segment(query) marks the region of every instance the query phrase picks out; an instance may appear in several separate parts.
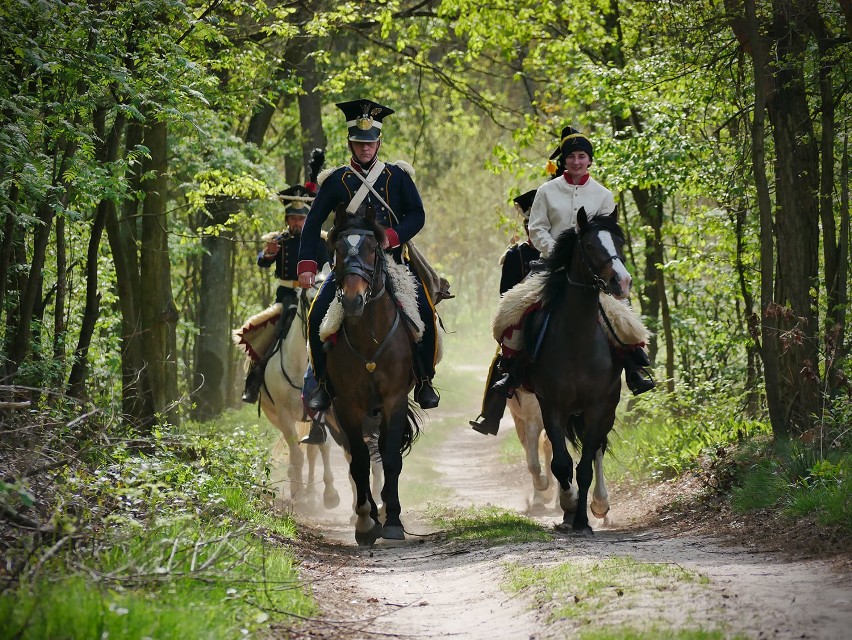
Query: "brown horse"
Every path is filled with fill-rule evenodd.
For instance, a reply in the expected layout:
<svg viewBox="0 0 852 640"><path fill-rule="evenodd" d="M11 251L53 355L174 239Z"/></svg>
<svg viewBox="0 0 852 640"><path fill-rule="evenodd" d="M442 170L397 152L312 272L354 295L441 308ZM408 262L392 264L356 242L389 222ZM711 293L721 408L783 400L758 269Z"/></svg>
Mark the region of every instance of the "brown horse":
<svg viewBox="0 0 852 640"><path fill-rule="evenodd" d="M552 471L560 486L560 501L564 514L561 528L570 525L575 532L591 534L587 512L588 491L592 482L595 457L606 451L607 437L613 426L621 387L621 367L614 364L607 338L599 322L599 292L605 291L617 298L626 298L630 292L631 278L624 265L623 234L617 223L617 212L588 219L582 207L578 214L578 231L570 230L561 234L547 262L548 273L545 277L543 304L549 315L541 341L541 347L527 374L527 380L539 401L545 430L553 446ZM572 489L573 462L567 448L566 437L582 451L577 466L577 497L575 501Z"/></svg>
<svg viewBox="0 0 852 640"><path fill-rule="evenodd" d="M365 214L349 215L341 205L337 210L328 241L335 254L333 274L337 284L337 298L342 305L343 320L327 359L329 381L335 391L334 411L351 459L350 473L355 485L355 537L359 545L372 545L379 536L388 539L404 539L398 490L403 454L408 451L419 433L418 417L409 407L408 393L413 389L412 346L406 320L388 288L387 263L389 258L381 248L385 233L376 222L373 207L367 207ZM370 490L370 443L377 440L385 477L381 495L386 514L383 527L379 521L377 505Z"/></svg>

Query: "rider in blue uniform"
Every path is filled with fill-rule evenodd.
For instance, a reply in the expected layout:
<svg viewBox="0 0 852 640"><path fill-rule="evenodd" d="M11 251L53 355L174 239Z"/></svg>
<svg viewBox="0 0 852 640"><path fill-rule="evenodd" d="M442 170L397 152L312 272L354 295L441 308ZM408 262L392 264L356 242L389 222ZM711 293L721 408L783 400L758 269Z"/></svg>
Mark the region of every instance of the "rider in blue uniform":
<svg viewBox="0 0 852 640"><path fill-rule="evenodd" d="M531 243L528 232L529 211L536 193L533 189L513 199L517 210L523 218L524 229L527 236L523 241L514 244L508 248L500 260L502 267L501 271L500 292L501 296L524 279L531 272L530 263L540 258L540 252ZM507 397L496 392L491 388L501 374L497 365L501 356L497 355L492 362L484 396L479 420L468 422L473 429L484 434L497 435L499 424L505 410Z"/></svg>
<svg viewBox="0 0 852 640"><path fill-rule="evenodd" d="M299 282L302 287L312 286L318 267L321 225L338 205L345 204L353 212L364 202L374 207L377 222L386 229L385 251L398 263L403 263L403 244L413 238L423 227L425 220L423 203L411 176L414 170L404 163L383 163L377 158L382 138L383 119L395 111L369 100L357 100L337 104L347 119L348 145L352 155L349 163L334 170L323 180L309 213L302 234L298 264ZM421 341L415 345L414 359L417 381L414 398L425 409L438 407L439 397L430 383L435 373L436 347L436 318L434 308L418 278L418 307L426 329ZM312 306L309 317L309 339L312 364L318 385L310 397L308 407L314 411L325 410L331 405L333 391L327 378L325 349L319 335L319 327L335 294L336 284L334 278L327 278ZM373 188L364 188L365 181Z"/></svg>
<svg viewBox="0 0 852 640"><path fill-rule="evenodd" d="M275 303L282 303L282 311L277 327L277 338L282 339L286 336L289 325L288 317L292 315L291 308L296 306L299 287L297 269L299 248L302 230L314 192L301 185L295 185L278 192L279 199L284 203L287 229L273 237L266 236L266 244L257 256L257 264L260 268L269 269L274 266L274 274L278 281ZM257 402L262 381L264 368L270 353L266 353L261 360L252 366L247 376L242 401L249 403ZM320 268L328 262L328 253L324 245L318 248L317 259ZM269 350L274 351L275 344Z"/></svg>

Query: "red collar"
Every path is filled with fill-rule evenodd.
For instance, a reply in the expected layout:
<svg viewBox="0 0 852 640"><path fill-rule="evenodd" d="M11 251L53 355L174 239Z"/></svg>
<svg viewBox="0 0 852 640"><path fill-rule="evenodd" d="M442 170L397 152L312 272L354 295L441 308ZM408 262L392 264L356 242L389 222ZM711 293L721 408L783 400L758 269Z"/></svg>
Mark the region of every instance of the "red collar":
<svg viewBox="0 0 852 640"><path fill-rule="evenodd" d="M565 171L562 175L566 182L571 185L577 186L581 186L585 184L589 180L590 176L588 173L583 175L576 184L573 182L569 175Z"/></svg>

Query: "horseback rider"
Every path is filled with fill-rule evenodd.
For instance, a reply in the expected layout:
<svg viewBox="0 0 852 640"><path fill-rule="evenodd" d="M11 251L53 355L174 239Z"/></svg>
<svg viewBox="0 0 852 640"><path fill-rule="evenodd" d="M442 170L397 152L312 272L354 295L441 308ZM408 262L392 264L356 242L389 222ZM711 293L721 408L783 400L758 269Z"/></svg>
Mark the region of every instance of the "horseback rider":
<svg viewBox="0 0 852 640"><path fill-rule="evenodd" d="M260 387L263 381L265 364L274 351L278 341L285 338L291 323L292 310L297 306L299 285L297 270L298 256L301 234L311 202L315 194L307 186L295 185L279 192L278 197L284 204L287 229L279 234L263 236L266 243L263 249L257 255L257 266L266 270L274 265L274 273L278 281L275 301L282 304L282 311L276 327L276 339L261 360L252 364L247 376L242 402L253 403L258 401ZM320 269L329 261L325 245L320 245L317 252L317 261ZM319 150L315 150L311 160L314 161Z"/></svg>
<svg viewBox="0 0 852 640"><path fill-rule="evenodd" d="M530 272L530 263L538 259L541 253L530 242L528 225L530 208L536 193L533 189L513 199L517 211L522 217L526 237L523 241L512 244L500 259L501 269L500 292L501 296L523 280ZM494 391L492 387L499 372L500 355L495 355L490 368L479 421L468 421L472 428L480 433L496 435L499 429L499 423L505 410L506 396ZM523 349L523 335L519 329L511 340L507 338L502 346L504 353L508 352L511 343L518 350Z"/></svg>
<svg viewBox="0 0 852 640"><path fill-rule="evenodd" d="M562 130L559 144L550 157L547 168L554 173L553 178L538 188L530 209L529 234L533 245L547 258L562 232L576 227L578 211L583 207L589 217L610 214L616 209L613 193L589 175L588 170L593 160L593 145L585 135L567 125ZM650 365L650 360L640 345L627 351L620 360L625 370L627 387L636 395L652 389L656 384L643 368ZM510 398L520 383L521 371L525 358L516 356L518 350L504 338L503 349L499 365L502 376L492 387L493 391Z"/></svg>
<svg viewBox="0 0 852 640"><path fill-rule="evenodd" d="M382 140L383 119L395 111L370 100L355 100L335 105L345 114L348 130L348 146L352 155L348 164L335 169L320 182L320 188L310 210L303 230L298 263L299 284L303 287L312 287L318 266L321 226L331 212L340 204L347 205L348 212L353 213L366 202L374 207L377 222L385 228L386 238L383 248L397 263L406 263L404 245L416 235L425 223L425 212L421 198L412 178L413 168L403 162L385 163L377 159ZM414 398L423 409L438 407L439 397L430 383L434 375L437 352L436 319L433 303L429 298L418 275L417 280L418 308L425 327L421 341L414 345L413 359L417 381ZM333 278L327 278L313 303L309 315L309 338L311 361L318 384L307 403L310 410L321 411L330 407L333 393L327 376L325 347L319 336L319 327L335 295L336 283Z"/></svg>

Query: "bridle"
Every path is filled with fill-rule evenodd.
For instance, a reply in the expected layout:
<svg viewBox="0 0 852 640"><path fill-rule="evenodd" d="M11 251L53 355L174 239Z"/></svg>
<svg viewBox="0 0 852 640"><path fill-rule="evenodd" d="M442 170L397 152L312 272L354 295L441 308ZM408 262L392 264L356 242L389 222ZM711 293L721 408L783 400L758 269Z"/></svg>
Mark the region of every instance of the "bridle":
<svg viewBox="0 0 852 640"><path fill-rule="evenodd" d="M375 233L370 230L358 228L339 232L338 239L343 238L348 249L342 263L342 268L336 273L337 287L336 295L339 301L343 298L343 281L347 275L358 275L368 282L363 306L381 298L387 291L385 281L387 274L387 256L377 243L374 252L373 265L368 264L361 255L363 244L368 237L375 237ZM364 356L351 342L344 323L341 327L341 332L350 350L362 358L369 374L376 370L376 361L390 341L400 324L400 314L398 306L394 304L394 318L391 328L380 342L369 328L374 343L379 345L370 359Z"/></svg>
<svg viewBox="0 0 852 640"><path fill-rule="evenodd" d="M594 231L607 231L619 237L623 240L623 234L617 225L597 224L588 223L583 229L579 231L577 241L580 252L581 260L592 278L592 284L583 283L572 280L566 268L566 277L570 286L579 288L596 293L600 292L605 293L609 293L609 285L600 277L599 273L609 264L617 260L621 261L624 266L624 260L617 254L610 254L601 264L596 267L593 264L586 251L582 238L586 233Z"/></svg>
<svg viewBox="0 0 852 640"><path fill-rule="evenodd" d="M337 290L336 295L339 300L343 297L342 283L347 275L358 275L368 282L365 298L365 305L381 296L385 291L386 256L378 245L374 250L374 259L372 265L367 263L361 255L362 246L367 237L375 237L374 231L363 229L353 229L340 233L338 237L345 240L347 247L346 255L343 259L342 269L336 271Z"/></svg>

